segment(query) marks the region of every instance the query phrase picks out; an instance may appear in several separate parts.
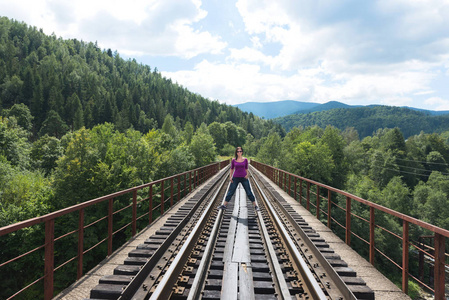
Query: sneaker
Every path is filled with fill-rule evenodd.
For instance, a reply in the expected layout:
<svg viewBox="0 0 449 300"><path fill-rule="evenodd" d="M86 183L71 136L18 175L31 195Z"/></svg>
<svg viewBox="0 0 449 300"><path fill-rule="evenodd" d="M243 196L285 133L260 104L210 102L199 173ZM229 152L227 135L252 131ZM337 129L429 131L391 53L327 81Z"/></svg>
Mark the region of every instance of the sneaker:
<svg viewBox="0 0 449 300"><path fill-rule="evenodd" d="M255 206L254 210L255 208L255 211L260 211L260 210L258 206Z"/></svg>
<svg viewBox="0 0 449 300"><path fill-rule="evenodd" d="M219 209L226 210L227 207L224 205L222 205L217 208Z"/></svg>

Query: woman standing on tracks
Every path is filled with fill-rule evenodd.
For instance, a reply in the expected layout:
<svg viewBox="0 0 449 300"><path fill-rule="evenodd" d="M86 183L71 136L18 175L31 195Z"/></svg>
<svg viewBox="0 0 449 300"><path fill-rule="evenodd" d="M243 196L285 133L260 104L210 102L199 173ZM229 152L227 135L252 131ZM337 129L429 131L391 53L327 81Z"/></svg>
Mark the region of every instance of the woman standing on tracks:
<svg viewBox="0 0 449 300"><path fill-rule="evenodd" d="M255 201L254 193L252 193L248 178L248 171L247 173L248 165L248 160L243 157L243 151L242 147L237 147L235 151L235 159L232 159L230 173L230 179L231 183L223 205L220 206L219 209L226 209L227 205L231 198L234 194L237 187L239 183L241 183L248 197L254 206L254 210L258 211L259 209Z"/></svg>

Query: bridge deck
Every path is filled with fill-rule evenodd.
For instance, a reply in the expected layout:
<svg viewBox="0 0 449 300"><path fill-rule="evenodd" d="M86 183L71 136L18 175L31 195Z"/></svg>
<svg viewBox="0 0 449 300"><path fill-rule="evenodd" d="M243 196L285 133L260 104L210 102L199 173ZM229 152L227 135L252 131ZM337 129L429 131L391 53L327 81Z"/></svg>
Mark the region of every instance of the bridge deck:
<svg viewBox="0 0 449 300"><path fill-rule="evenodd" d="M374 290L376 299L411 299L363 258L354 251L312 215L302 206L273 183L266 178L272 185L290 204L305 220L318 233L343 260L347 262L350 268L357 272L357 276L362 278L372 290ZM114 269L124 261L128 257L128 253L134 249L146 239L162 227L167 219L176 213L180 206L191 198L195 192L193 192L167 212L159 219L137 235L110 256L100 263L97 267L90 271L83 277L53 299L78 299L89 298L91 289L97 285L101 277L112 274ZM201 186L196 190L201 190Z"/></svg>

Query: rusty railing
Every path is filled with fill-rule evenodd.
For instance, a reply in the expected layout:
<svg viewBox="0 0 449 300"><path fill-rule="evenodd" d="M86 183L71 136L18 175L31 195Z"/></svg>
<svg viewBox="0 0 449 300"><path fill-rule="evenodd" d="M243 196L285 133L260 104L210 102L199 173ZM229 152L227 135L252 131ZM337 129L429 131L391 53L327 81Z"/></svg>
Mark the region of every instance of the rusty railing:
<svg viewBox="0 0 449 300"><path fill-rule="evenodd" d="M163 215L166 210L183 197L227 165L230 161L222 161L209 165L111 194L91 200L57 211L38 217L0 228L0 237L4 238L16 234L21 230L28 230L36 226L44 226L44 243L32 249L28 249L14 257L0 257L0 271L6 267L11 265L30 255L38 253L44 260L43 275L38 275L37 279L27 284L7 298L24 297L24 292L37 284L43 284L43 291L39 293L46 299L52 299L55 290L54 286L55 272L73 261L77 263L76 271L78 280L83 274L83 261L88 253L101 245L108 250L102 257L111 255L119 245L113 245L113 237L119 233L123 233L127 229L133 237L138 229L136 224L143 225L141 229L150 224L159 216ZM75 241L76 255L60 263L60 252L57 259L59 263L56 267L55 253L59 252L54 243L71 236ZM105 237L86 249L86 229L102 223L105 230ZM61 233L62 226L58 226L57 220L71 215L76 224L72 231ZM126 221L131 220L126 224L116 224L114 216L120 213L127 214ZM117 206L117 199L122 199L125 203ZM103 215L99 217L97 215L100 211ZM11 236L13 241L15 236Z"/></svg>
<svg viewBox="0 0 449 300"><path fill-rule="evenodd" d="M309 211L314 213L318 218L330 228L344 230L345 243L351 246L351 237L353 236L369 247L367 253L370 264L375 265L375 256L378 252L381 257L395 265L402 272L402 289L404 293L408 293L408 282L411 278L435 294L435 299L445 299L445 268L449 266L446 263L448 256L445 245L445 238L449 237L449 231L361 198L346 192L306 178L293 174L271 166L251 160L251 164L296 200L300 202ZM375 238L380 232L385 233L398 240L402 248L401 262L397 262L375 246ZM402 225L402 234L394 232L377 224L375 216L383 213L392 216ZM417 226L417 230L426 231L432 234L430 238L434 241L433 245L423 245L422 238L415 242L410 240L410 225ZM418 251L419 263L419 276L413 276L409 269L409 258L411 250ZM367 239L350 229L354 221L360 222L370 229ZM423 279L423 271L424 255L429 266L429 281L434 281L426 284ZM357 215L351 209L358 202L365 210L365 215ZM334 201L338 196L343 198L343 205Z"/></svg>

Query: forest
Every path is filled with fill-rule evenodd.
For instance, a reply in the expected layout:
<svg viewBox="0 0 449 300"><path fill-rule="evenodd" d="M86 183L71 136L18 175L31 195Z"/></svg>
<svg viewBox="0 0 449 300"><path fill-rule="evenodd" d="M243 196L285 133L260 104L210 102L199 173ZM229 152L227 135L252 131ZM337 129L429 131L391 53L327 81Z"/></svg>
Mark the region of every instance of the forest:
<svg viewBox="0 0 449 300"><path fill-rule="evenodd" d="M404 122L404 128L382 126L360 131L348 122L332 126L329 118L317 117L306 126L291 126L287 132L281 125L241 111L237 108L206 99L161 76L157 69L138 64L135 60L123 60L117 52L100 49L93 43L47 36L40 30L7 18L0 19L0 227L47 213L104 195L198 167L232 155L236 146L242 146L247 157L338 188L441 227L449 228L449 129L436 131L428 130L414 134L408 129L424 118L418 113ZM0 257L7 257L38 241L36 236L42 236L42 227L0 240ZM24 262L11 271L21 272L20 280L3 274L2 281L16 287L34 278L38 268ZM399 252L387 238L379 241L376 247L394 253ZM401 224L384 217L380 223L400 231ZM62 290L72 280L68 276L58 284ZM349 119L345 112L337 110L332 113L342 119ZM26 296L39 298L39 291L31 291ZM0 298L11 293L6 289L0 292ZM412 238L416 239L423 232L413 232ZM13 243L18 239L25 243Z"/></svg>
<svg viewBox="0 0 449 300"><path fill-rule="evenodd" d="M343 108L336 108L327 110L308 113L297 113L282 117L277 118L272 120L282 125L288 131L294 127L304 127L317 125L323 128L330 125L343 130L349 127L354 127L362 138L372 135L378 128L392 128L396 127L400 129L405 138L419 134L421 131L425 133L440 133L449 130L449 114L437 115L432 115L427 112L414 110L407 108L388 106L372 105L374 106Z"/></svg>

